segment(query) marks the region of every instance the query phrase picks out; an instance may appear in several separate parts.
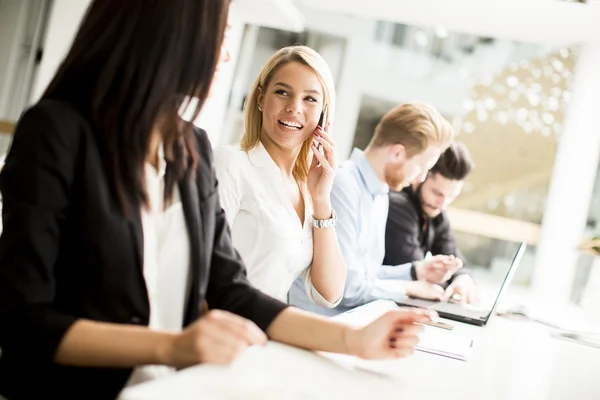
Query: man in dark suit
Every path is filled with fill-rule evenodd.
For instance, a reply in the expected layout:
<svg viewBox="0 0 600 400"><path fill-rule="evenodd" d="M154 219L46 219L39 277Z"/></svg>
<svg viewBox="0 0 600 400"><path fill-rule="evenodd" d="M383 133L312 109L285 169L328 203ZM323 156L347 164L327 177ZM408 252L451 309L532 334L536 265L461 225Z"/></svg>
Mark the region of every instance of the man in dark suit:
<svg viewBox="0 0 600 400"><path fill-rule="evenodd" d="M461 192L465 179L473 168L473 162L467 149L464 144L455 142L443 153L422 184L413 184L398 192L390 192L389 211L386 230L386 248L385 265L397 265L413 261L418 265L429 253L440 258L447 268L443 277L433 271L427 271L422 268L414 268L413 280L427 280L447 287L443 299L453 298L469 304L475 300L475 286L473 280L464 267L466 263L453 235L445 209L454 201Z"/></svg>

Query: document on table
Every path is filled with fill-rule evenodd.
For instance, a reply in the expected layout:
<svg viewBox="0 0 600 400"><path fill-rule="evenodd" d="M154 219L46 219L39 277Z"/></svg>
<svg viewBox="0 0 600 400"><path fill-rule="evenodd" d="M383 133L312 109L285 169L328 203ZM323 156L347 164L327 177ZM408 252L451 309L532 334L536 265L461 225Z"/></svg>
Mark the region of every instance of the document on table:
<svg viewBox="0 0 600 400"><path fill-rule="evenodd" d="M426 326L415 349L421 351L460 360L467 361L471 353L474 342L471 338L456 333L451 331L444 330L440 328Z"/></svg>
<svg viewBox="0 0 600 400"><path fill-rule="evenodd" d="M424 326L424 331L416 348L417 350L460 360L467 361L470 355L474 344L473 339L463 334L430 326ZM363 306L334 317L333 319L353 325L358 326L363 326L373 321L387 312L399 308L393 301L383 300L378 300Z"/></svg>

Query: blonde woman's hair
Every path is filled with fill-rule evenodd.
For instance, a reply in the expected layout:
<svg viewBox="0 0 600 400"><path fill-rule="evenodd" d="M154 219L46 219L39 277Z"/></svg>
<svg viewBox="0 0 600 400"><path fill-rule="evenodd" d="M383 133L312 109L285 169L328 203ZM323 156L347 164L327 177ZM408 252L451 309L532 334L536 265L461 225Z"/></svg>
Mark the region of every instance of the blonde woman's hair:
<svg viewBox="0 0 600 400"><path fill-rule="evenodd" d="M263 122L262 113L258 108L258 103L260 91L265 91L273 76L280 68L289 63L296 62L308 66L314 70L324 91L324 99L323 108L325 112L325 117L323 123L324 128L333 118L333 113L335 109L335 92L334 81L330 69L322 57L314 50L305 46L289 46L281 49L272 56L263 67L252 87L245 104L245 130L240 145L242 150L247 152L259 145ZM301 181L306 181L312 157L311 145L313 140L312 134L303 144L293 170L294 177Z"/></svg>
<svg viewBox="0 0 600 400"><path fill-rule="evenodd" d="M386 113L377 126L369 146L377 148L397 144L403 144L409 157L422 153L429 145L435 145L445 149L450 145L454 135L453 126L433 107L423 102L412 102L398 106Z"/></svg>

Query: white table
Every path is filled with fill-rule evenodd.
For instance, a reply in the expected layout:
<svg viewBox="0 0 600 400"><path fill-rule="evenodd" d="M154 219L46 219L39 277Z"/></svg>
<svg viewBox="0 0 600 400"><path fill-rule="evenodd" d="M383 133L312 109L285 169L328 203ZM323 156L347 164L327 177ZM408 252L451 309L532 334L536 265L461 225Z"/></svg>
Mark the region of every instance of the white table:
<svg viewBox="0 0 600 400"><path fill-rule="evenodd" d="M460 361L420 352L404 360L367 361L348 356L315 354L272 342L263 348L251 348L229 367L199 366L187 369L167 378L130 387L122 393L121 400L154 399L313 399L394 398L417 399L537 399L561 399L600 400L600 350L553 338L545 327L526 321L516 321L495 317L488 326L482 328L453 322L457 334L469 336L476 341L469 361ZM394 305L386 302L374 302L340 317L351 323L373 318Z"/></svg>

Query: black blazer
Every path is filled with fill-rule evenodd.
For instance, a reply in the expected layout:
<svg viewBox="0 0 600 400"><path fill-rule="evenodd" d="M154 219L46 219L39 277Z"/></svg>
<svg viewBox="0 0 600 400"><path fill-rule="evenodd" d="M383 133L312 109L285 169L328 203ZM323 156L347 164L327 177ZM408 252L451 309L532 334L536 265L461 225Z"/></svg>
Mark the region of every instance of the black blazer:
<svg viewBox="0 0 600 400"><path fill-rule="evenodd" d="M41 398L115 398L128 379L132 369L80 368L57 366L52 360L62 337L73 323L80 318L116 323L147 325L149 320L149 306L143 273L141 216L137 212L132 223L123 218L118 205L110 194L97 140L89 121L70 104L56 100L43 100L25 113L18 124L11 149L0 177L0 189L3 199L3 230L0 240L0 393L10 400ZM185 326L199 317L201 300L206 299L211 308L224 309L248 318L265 330L286 305L263 294L249 284L242 261L233 247L224 213L219 204L216 179L212 166L212 150L205 132L197 130L199 162L195 178L190 173L178 183L191 244L192 286L185 313Z"/></svg>
<svg viewBox="0 0 600 400"><path fill-rule="evenodd" d="M468 273L466 259L460 251L451 229L446 213L442 212L432 219L425 216L422 210L422 205L419 192L413 190L411 185L396 193L391 191L389 195L389 210L386 228L384 265L397 265L422 260L428 251L435 255L454 255L462 259L465 267L456 272L450 281L456 276Z"/></svg>

